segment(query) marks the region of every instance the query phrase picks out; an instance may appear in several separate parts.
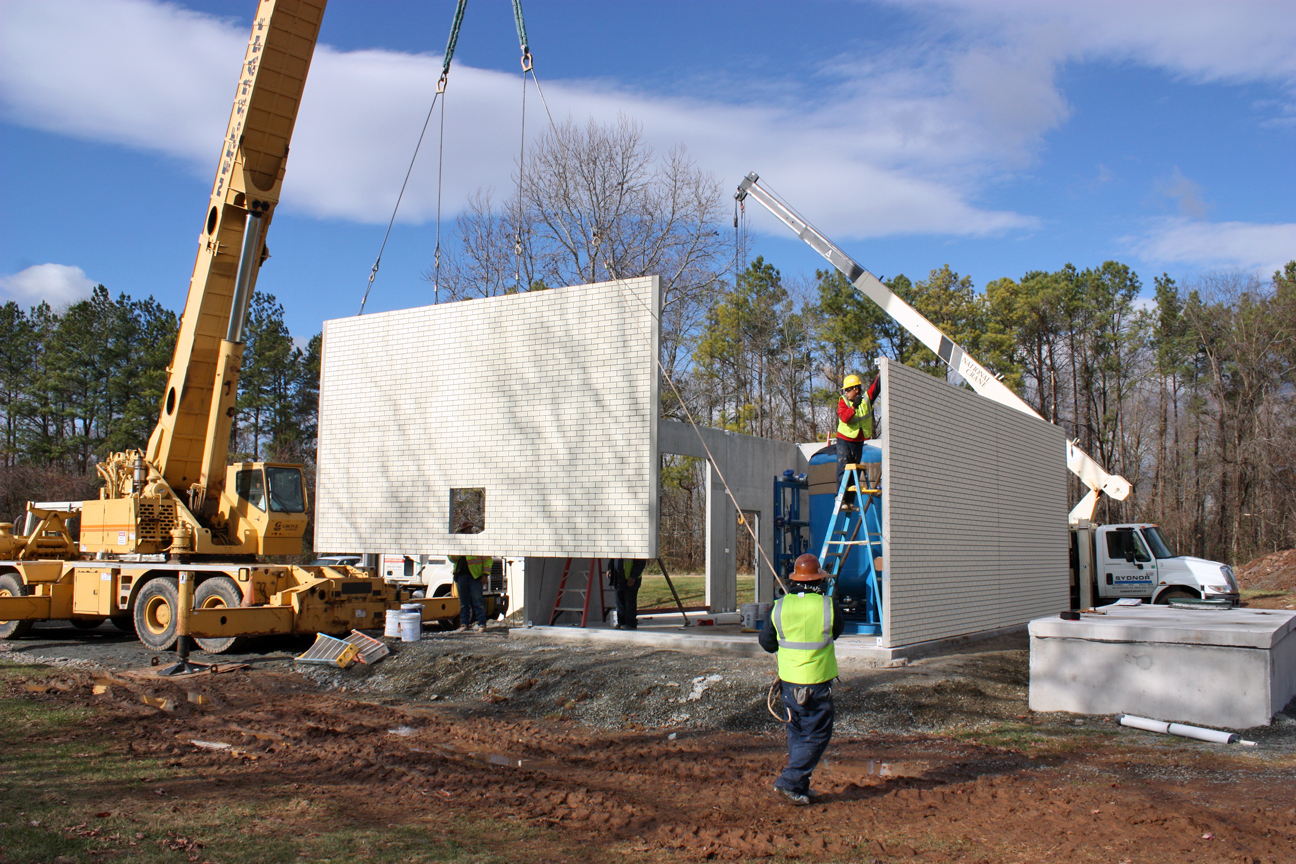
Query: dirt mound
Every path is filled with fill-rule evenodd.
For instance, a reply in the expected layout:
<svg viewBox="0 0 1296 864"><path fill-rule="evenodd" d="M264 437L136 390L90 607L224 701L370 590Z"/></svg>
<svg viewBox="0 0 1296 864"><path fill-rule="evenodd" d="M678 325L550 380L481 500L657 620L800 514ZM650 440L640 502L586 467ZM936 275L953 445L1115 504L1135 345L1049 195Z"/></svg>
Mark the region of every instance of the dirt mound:
<svg viewBox="0 0 1296 864"><path fill-rule="evenodd" d="M1096 729L1060 747L1039 749L925 734L839 733L815 781L816 805L792 809L769 789L786 755L781 726L766 721L760 729L652 728L635 721L604 729L572 721L560 687L543 682L545 669L516 669L490 677L475 661L484 651L464 646L449 655L462 674L456 680L437 669L433 654L406 651L404 657L428 667L426 679L385 665L401 689L454 691L432 703L354 698L358 690L378 691L376 675L323 692L301 675L248 670L175 681L134 681L69 669L37 685L13 679L6 694L62 707L92 704L99 715L88 723L115 730L112 747L122 756L155 760L166 768L135 785L100 790L116 811L145 814L159 799L187 809L248 802L282 818L259 821L247 829L290 836L322 828L314 819L343 807L364 825L423 826L435 836L455 837L468 819L525 827L526 845L472 835L483 855L528 864L571 859L590 862L796 859L805 862L1139 861L1143 864L1290 860L1296 845L1296 813L1286 792L1294 780L1289 760L1261 761L1165 741L1143 733L1119 736ZM565 679L600 668L617 678L649 672L664 656L607 657L607 653L569 649ZM720 720L735 714L720 680L685 702L695 717L698 706L718 697ZM649 692L631 717L654 722L681 704ZM983 690L1017 684L1002 661ZM532 691L541 691L532 711L518 711ZM538 680L520 691L516 682Z"/></svg>
<svg viewBox="0 0 1296 864"><path fill-rule="evenodd" d="M1240 587L1245 590L1280 591L1296 591L1296 549L1288 549L1257 558L1236 569L1235 575Z"/></svg>

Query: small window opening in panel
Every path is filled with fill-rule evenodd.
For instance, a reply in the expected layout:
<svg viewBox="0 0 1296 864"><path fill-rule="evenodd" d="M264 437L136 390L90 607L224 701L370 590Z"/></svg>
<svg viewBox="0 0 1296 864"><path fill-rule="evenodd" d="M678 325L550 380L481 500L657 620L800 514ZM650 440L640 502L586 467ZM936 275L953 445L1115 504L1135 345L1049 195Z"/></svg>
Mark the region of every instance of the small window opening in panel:
<svg viewBox="0 0 1296 864"><path fill-rule="evenodd" d="M451 488L450 521L449 530L453 533L460 533L467 526L468 533L477 533L485 530L485 488Z"/></svg>

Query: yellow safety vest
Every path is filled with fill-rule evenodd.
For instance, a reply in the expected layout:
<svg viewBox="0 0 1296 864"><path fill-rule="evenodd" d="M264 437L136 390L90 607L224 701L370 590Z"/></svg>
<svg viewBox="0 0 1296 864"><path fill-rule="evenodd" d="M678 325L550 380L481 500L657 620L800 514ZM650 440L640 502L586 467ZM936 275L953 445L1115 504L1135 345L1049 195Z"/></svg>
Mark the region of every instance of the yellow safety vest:
<svg viewBox="0 0 1296 864"><path fill-rule="evenodd" d="M854 408L856 415L849 421L842 421L839 415L839 421L836 430L838 435L854 441L862 431L864 440L872 437L872 429L873 425L870 399L866 395L862 395L860 405ZM839 396L839 400L845 398Z"/></svg>
<svg viewBox="0 0 1296 864"><path fill-rule="evenodd" d="M475 579L480 579L484 572L488 572L493 560L490 556L481 556L469 555L467 556L449 556L452 563L456 565L462 559L466 559L467 564L471 577Z"/></svg>
<svg viewBox="0 0 1296 864"><path fill-rule="evenodd" d="M779 643L777 655L780 680L799 685L818 684L833 680L838 674L832 635L834 612L831 597L812 593L786 595L775 603L772 616Z"/></svg>

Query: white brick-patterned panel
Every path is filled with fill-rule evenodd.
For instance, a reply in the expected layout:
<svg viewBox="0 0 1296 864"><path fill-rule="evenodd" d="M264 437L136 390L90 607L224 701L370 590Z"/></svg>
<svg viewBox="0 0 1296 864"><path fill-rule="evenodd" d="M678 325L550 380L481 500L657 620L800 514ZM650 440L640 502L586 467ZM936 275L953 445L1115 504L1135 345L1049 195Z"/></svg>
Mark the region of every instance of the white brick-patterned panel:
<svg viewBox="0 0 1296 864"><path fill-rule="evenodd" d="M1069 606L1067 491L1064 433L1059 428L905 366L883 361L882 432L886 582L884 594L884 645L899 646L1021 624Z"/></svg>
<svg viewBox="0 0 1296 864"><path fill-rule="evenodd" d="M657 276L438 305L325 322L321 379L315 549L410 554L478 551L498 555L656 557L656 546L659 289ZM462 487L486 489L485 531L477 535L451 534L450 489Z"/></svg>

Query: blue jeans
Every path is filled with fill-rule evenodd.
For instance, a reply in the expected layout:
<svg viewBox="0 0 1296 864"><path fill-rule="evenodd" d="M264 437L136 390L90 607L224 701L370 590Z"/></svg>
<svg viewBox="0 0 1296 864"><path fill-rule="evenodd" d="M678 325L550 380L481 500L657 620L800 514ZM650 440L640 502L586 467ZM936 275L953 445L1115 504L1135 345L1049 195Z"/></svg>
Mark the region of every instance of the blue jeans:
<svg viewBox="0 0 1296 864"><path fill-rule="evenodd" d="M834 490L834 497L841 484L846 464L860 464L864 443L863 441L854 442L836 438L835 449L837 458L836 479L837 484ZM855 504L856 493L847 491L843 497L843 504Z"/></svg>
<svg viewBox="0 0 1296 864"><path fill-rule="evenodd" d="M799 794L809 794L811 775L827 748L833 731L834 709L830 682L810 685L798 685L782 681L782 699L791 716L790 722L786 724L789 756L787 765L774 785ZM797 705L794 691L803 686L808 688L808 697L804 705Z"/></svg>
<svg viewBox="0 0 1296 864"><path fill-rule="evenodd" d="M474 578L469 574L455 576L461 608L461 621L464 626L471 624L475 616L477 624L484 626L487 620L482 581L486 578L485 574L480 578Z"/></svg>

